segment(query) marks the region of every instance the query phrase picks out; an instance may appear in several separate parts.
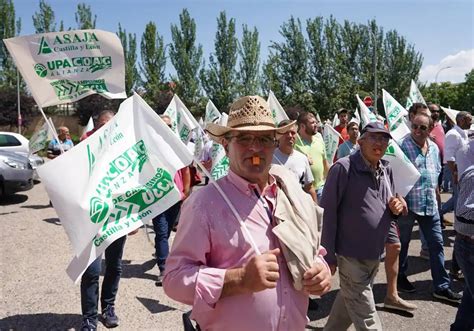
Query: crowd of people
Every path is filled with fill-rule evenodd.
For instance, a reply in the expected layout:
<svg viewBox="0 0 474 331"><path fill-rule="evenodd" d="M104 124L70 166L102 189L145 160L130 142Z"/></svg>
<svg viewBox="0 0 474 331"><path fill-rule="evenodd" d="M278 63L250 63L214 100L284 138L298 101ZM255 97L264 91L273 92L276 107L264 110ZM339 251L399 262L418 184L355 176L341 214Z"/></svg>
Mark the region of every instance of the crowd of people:
<svg viewBox="0 0 474 331"><path fill-rule="evenodd" d="M340 286L324 330L346 330L352 323L357 330L382 330L382 323L376 310L372 287L380 262L384 261L387 280L385 307L409 312L417 310L416 304L400 298L399 294L418 291L409 279L408 250L415 222L419 224L422 247L420 257L429 259L434 299L460 305L450 330L472 330L474 326L474 195L474 138L467 133L473 118L468 112L458 112L455 123L441 124L440 107L435 104L412 104L406 122L411 132L397 143L421 175L406 197L396 193L393 173L389 162L382 159L392 136L385 123L380 121L361 126L345 108L338 111L339 124L334 128L340 135L339 147L333 160L328 160L318 118L311 112L302 112L275 125L267 102L258 96L246 96L231 104L227 124L210 123L205 127L210 140L200 159L209 171L213 163L209 151L213 143L222 145L229 160L230 169L226 176L193 192L192 168L187 167L177 172L174 181L181 193L181 201L153 219L156 263L160 273L156 282L170 298L192 306L191 319L203 330L303 330L307 322L307 310L318 306L314 298L330 291L332 276L338 271ZM105 271L100 298L102 313L98 315L100 257L90 265L82 277L81 296L83 319L82 330L95 330L99 319L108 328L118 326L119 321L114 308L122 268L121 261L126 235L105 250ZM453 210L455 215L454 228L456 236L450 271L446 270L442 230L449 223L443 216ZM48 156L59 156L59 144L66 150L73 146L67 137L67 128L61 126L58 133L60 142L52 141L48 149ZM94 130L85 134L83 140L113 117L113 112L100 113ZM463 279L465 284L463 294L451 290L451 279ZM452 191L452 197L443 204L440 197L442 191ZM171 232L179 224L171 250L168 243ZM172 126L170 117L160 116L167 126Z"/></svg>

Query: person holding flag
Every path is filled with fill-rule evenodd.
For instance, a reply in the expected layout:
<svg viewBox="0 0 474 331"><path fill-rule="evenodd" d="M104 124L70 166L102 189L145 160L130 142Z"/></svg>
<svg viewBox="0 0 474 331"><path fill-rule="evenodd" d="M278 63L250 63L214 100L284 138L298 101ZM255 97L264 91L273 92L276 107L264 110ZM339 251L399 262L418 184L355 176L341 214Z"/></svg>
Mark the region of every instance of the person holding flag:
<svg viewBox="0 0 474 331"><path fill-rule="evenodd" d="M347 330L352 323L357 330L381 330L382 326L376 310L372 289L373 281L377 273L382 253L394 219L407 212L405 200L397 194L393 195L395 188L391 167L387 161L382 160L391 136L388 130L380 122L371 122L364 127L359 138L360 149L350 156L338 160L330 169L320 204L324 209L322 233L322 244L328 250L327 260L333 274L339 267L340 283L340 290L333 304L329 318L324 330L331 331ZM392 304L399 306L401 299L396 297Z"/></svg>
<svg viewBox="0 0 474 331"><path fill-rule="evenodd" d="M325 251L319 244L316 213L313 200L303 191L291 172L283 167L271 164L278 137L291 128L294 122L276 129L271 111L266 101L258 96L245 96L231 104L227 125L208 124L206 129L211 138L223 146L229 159L230 169L227 175L196 192L184 202L181 214L182 220L166 264L166 269L163 285L165 293L174 300L193 306L191 318L196 320L202 330L244 330L248 331L275 330L304 330L307 323L308 294L323 295L329 291L331 278L328 267L323 258ZM306 271L296 268L296 264L290 264L292 254L288 247L280 238L286 235L293 236L291 241L306 244L311 256ZM306 231L295 231L297 224L304 227ZM296 211L307 216L301 219L296 215ZM297 205L295 210L290 201ZM283 216L287 221L281 223Z"/></svg>
<svg viewBox="0 0 474 331"><path fill-rule="evenodd" d="M64 152L69 150L70 149L75 145L69 137L69 130L66 126L62 126L58 128L58 137L59 141L55 139L54 139L49 143L48 147L47 156L49 159L53 159L57 157L62 154L61 147Z"/></svg>

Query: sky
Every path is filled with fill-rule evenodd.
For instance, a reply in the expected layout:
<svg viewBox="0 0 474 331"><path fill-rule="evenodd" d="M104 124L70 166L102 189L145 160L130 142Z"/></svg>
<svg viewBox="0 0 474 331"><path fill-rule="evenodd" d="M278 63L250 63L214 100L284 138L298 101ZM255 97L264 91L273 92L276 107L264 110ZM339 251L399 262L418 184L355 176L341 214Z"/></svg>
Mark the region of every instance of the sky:
<svg viewBox="0 0 474 331"><path fill-rule="evenodd" d="M279 34L280 26L292 16L301 19L304 28L306 19L320 16L327 18L332 14L340 24L345 20L357 23L365 24L373 18L386 31L395 29L423 55L423 63L419 77L420 82L442 82L449 81L455 83L464 81L465 74L474 68L474 0L398 0L366 0L362 1L352 0L231 0L175 0L171 1L153 0L97 0L93 1L53 0L46 0L53 8L58 26L62 19L66 27L77 27L74 16L78 3L84 2L90 6L97 19L96 28L116 32L119 23L129 32L136 34L138 46L147 22L153 21L157 25L158 31L164 38L165 43L171 43L170 24L179 24L179 15L186 7L197 24L197 42L203 45L205 59L208 64L209 54L213 50L219 12L225 10L228 18L235 18L238 37L240 38L243 23L251 27L256 26L259 32L262 62L266 59L270 42L282 40ZM22 21L21 35L35 34L32 20L33 14L39 10L39 0L14 0L16 14ZM167 72L173 72L171 63L168 59Z"/></svg>

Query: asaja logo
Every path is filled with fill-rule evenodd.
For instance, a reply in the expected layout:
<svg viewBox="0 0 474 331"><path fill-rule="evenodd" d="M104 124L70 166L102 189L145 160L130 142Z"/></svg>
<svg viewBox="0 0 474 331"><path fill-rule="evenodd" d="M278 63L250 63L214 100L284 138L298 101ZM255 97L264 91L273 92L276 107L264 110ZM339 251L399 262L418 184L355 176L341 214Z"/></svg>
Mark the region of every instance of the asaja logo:
<svg viewBox="0 0 474 331"><path fill-rule="evenodd" d="M39 63L37 63L34 67L34 69L38 76L42 78L46 77L47 73L47 69L43 64Z"/></svg>
<svg viewBox="0 0 474 331"><path fill-rule="evenodd" d="M52 53L52 51L47 42L45 38L43 36L40 41L39 49L38 54L48 54Z"/></svg>

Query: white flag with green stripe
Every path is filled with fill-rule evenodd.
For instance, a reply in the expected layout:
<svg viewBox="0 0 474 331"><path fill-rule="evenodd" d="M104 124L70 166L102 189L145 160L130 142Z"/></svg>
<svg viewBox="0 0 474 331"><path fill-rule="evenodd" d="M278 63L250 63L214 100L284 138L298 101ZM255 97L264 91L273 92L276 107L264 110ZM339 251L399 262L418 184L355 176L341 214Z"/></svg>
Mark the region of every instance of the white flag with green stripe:
<svg viewBox="0 0 474 331"><path fill-rule="evenodd" d="M171 118L171 128L180 138L184 143L187 143L191 137L191 131L200 126L184 104L179 97L175 94L173 98L164 113Z"/></svg>
<svg viewBox="0 0 474 331"><path fill-rule="evenodd" d="M215 121L220 119L221 115L221 114L211 100L209 100L206 106L206 108L204 120L204 127L209 123L215 123Z"/></svg>
<svg viewBox="0 0 474 331"><path fill-rule="evenodd" d="M47 123L48 122L44 122L40 129L33 134L29 141L29 152L32 154L42 150L46 147L48 143L52 138L53 136L51 132Z"/></svg>
<svg viewBox="0 0 474 331"><path fill-rule="evenodd" d="M421 103L425 105L426 105L426 102L423 97L416 84L412 79L411 82L409 96L410 98L413 103Z"/></svg>
<svg viewBox="0 0 474 331"><path fill-rule="evenodd" d="M268 99L267 101L271 111L276 126L277 125L278 125L281 121L286 120L290 119L289 118L273 92L270 89Z"/></svg>

